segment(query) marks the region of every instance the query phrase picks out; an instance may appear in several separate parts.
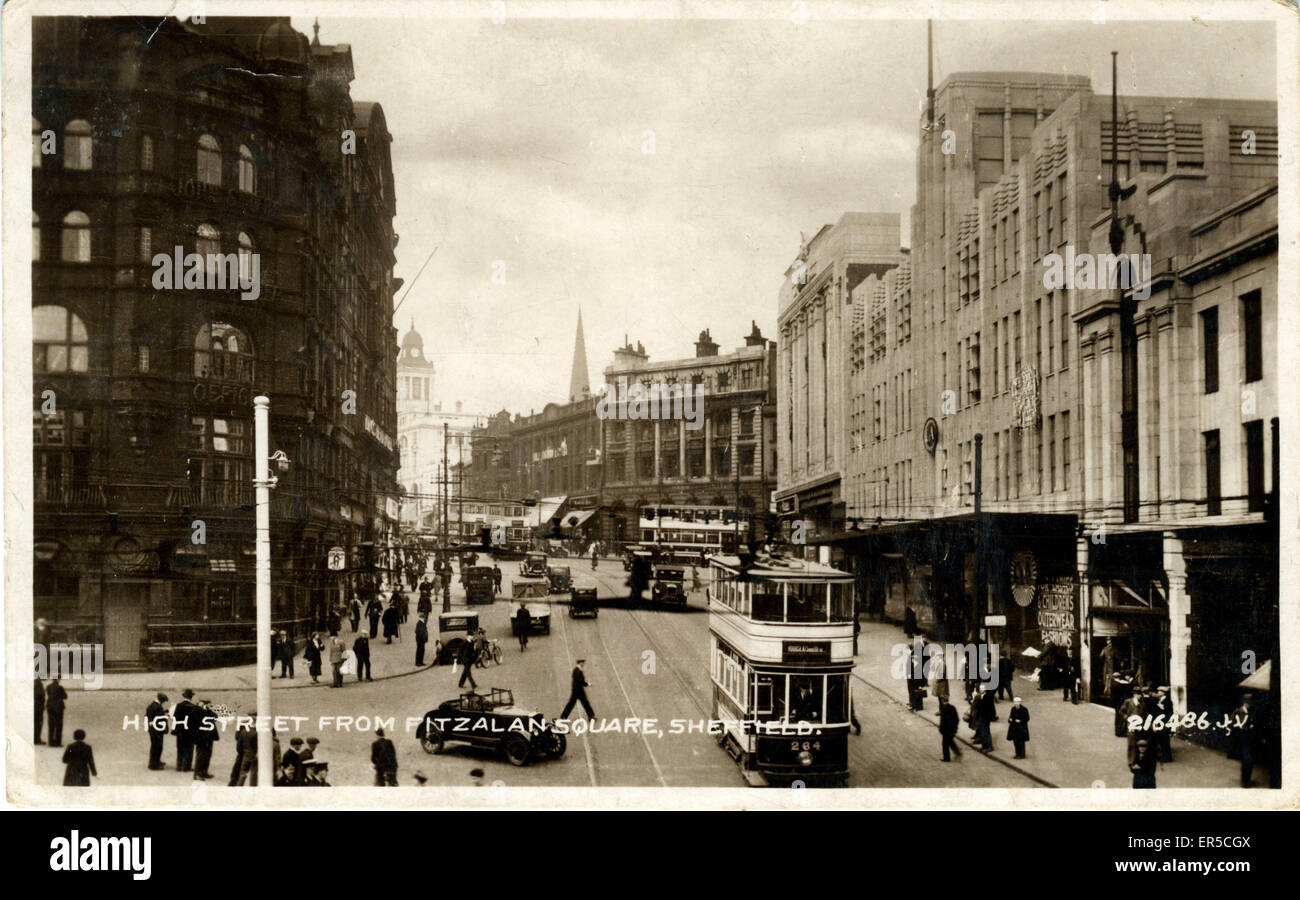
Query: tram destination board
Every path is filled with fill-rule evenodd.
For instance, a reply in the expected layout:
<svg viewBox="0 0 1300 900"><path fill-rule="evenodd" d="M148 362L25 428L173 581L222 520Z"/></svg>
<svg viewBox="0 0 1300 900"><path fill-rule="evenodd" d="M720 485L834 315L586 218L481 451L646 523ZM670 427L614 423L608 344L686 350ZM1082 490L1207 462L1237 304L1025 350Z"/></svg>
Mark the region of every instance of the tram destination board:
<svg viewBox="0 0 1300 900"><path fill-rule="evenodd" d="M782 642L782 661L786 663L829 663L831 659L831 646L829 641L786 640Z"/></svg>

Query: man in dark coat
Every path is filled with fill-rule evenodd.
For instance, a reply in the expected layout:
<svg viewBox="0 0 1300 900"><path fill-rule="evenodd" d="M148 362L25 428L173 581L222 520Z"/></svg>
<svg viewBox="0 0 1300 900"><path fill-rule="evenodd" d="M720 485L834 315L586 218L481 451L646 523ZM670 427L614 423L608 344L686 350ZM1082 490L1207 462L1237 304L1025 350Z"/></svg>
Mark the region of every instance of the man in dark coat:
<svg viewBox="0 0 1300 900"><path fill-rule="evenodd" d="M905 608L904 623L904 633L909 639L919 633L919 629L916 614L910 605Z"/></svg>
<svg viewBox="0 0 1300 900"><path fill-rule="evenodd" d="M960 756L961 752L955 742L955 737L958 730L959 717L956 708L944 698L940 698L940 731L942 738L943 761L951 761L950 751Z"/></svg>
<svg viewBox="0 0 1300 900"><path fill-rule="evenodd" d="M279 784L290 786L302 786L304 779L304 769L301 757L304 742L302 738L294 737L290 742L290 749L284 753L280 763L281 775Z"/></svg>
<svg viewBox="0 0 1300 900"><path fill-rule="evenodd" d="M519 608L514 617L514 628L520 644L520 648L521 652L525 651L527 646L528 640L532 627L532 619L531 614L526 605L521 603Z"/></svg>
<svg viewBox="0 0 1300 900"><path fill-rule="evenodd" d="M392 742L384 736L384 730L380 727L376 732L377 738L372 744L372 763L375 769L375 786L398 786L396 777L398 766L395 748Z"/></svg>
<svg viewBox="0 0 1300 900"><path fill-rule="evenodd" d="M473 666L477 659L476 649L473 641L464 640L458 652L457 660L463 668L457 687L463 687L468 678L472 690L477 687L472 675Z"/></svg>
<svg viewBox="0 0 1300 900"><path fill-rule="evenodd" d="M1021 698L1015 696L1014 703L1009 712L1009 721L1007 739L1013 742L1015 749L1014 759L1025 759L1025 744L1029 739L1028 723L1030 719L1030 715L1028 711L1022 704Z"/></svg>
<svg viewBox="0 0 1300 900"><path fill-rule="evenodd" d="M1008 700L1014 696L1013 684L1014 666L1004 647L999 655L997 671L998 680L996 694L996 699L1001 699L1005 696Z"/></svg>
<svg viewBox="0 0 1300 900"><path fill-rule="evenodd" d="M146 709L146 726L150 742L148 765L149 770L160 770L166 768L161 760L164 744L164 739L168 729L168 711L165 705L168 699L165 694L159 693L156 698Z"/></svg>
<svg viewBox="0 0 1300 900"><path fill-rule="evenodd" d="M83 742L87 734L82 730L78 729L74 731L74 742L67 747L62 759L66 766L63 786L90 786L90 779L92 775L98 778L91 746Z"/></svg>
<svg viewBox="0 0 1300 900"><path fill-rule="evenodd" d="M993 748L993 741L991 735L991 723L996 717L995 699L992 693L982 686L973 704L973 715L976 734L976 740L980 743L982 751L986 753L991 752Z"/></svg>
<svg viewBox="0 0 1300 900"><path fill-rule="evenodd" d="M493 568L493 576L494 596L500 592L502 583L502 574L499 566L494 563Z"/></svg>
<svg viewBox="0 0 1300 900"><path fill-rule="evenodd" d="M198 729L195 735L194 779L206 779L212 777L209 768L215 741L219 740L217 716L208 700L201 700L198 709Z"/></svg>
<svg viewBox="0 0 1300 900"><path fill-rule="evenodd" d="M629 603L634 606L640 606L644 603L642 594L648 587L653 572L652 565L648 560L641 556L635 556L633 561L628 583L630 591L629 596Z"/></svg>
<svg viewBox="0 0 1300 900"><path fill-rule="evenodd" d="M1078 700L1077 679L1077 668L1072 658L1063 655L1063 661L1061 665L1061 671L1063 695L1063 702L1070 701L1077 704Z"/></svg>
<svg viewBox="0 0 1300 900"><path fill-rule="evenodd" d="M308 639L304 651L304 656L309 666L309 672L313 683L319 683L319 677L322 671L323 653L323 644L320 639L319 633L315 633Z"/></svg>
<svg viewBox="0 0 1300 900"><path fill-rule="evenodd" d="M48 726L49 746L54 747L62 746L62 734L63 720L67 693L56 676L47 687L45 708L48 720Z"/></svg>
<svg viewBox="0 0 1300 900"><path fill-rule="evenodd" d="M327 627L330 636L337 636L341 628L342 622L338 609L331 611L328 618Z"/></svg>
<svg viewBox="0 0 1300 900"><path fill-rule="evenodd" d="M1132 787L1136 789L1156 789L1156 768L1157 758L1150 743L1147 739L1143 738L1137 741L1134 758L1129 765L1130 770L1133 774L1133 780Z"/></svg>
<svg viewBox="0 0 1300 900"><path fill-rule="evenodd" d="M199 715L199 709L192 701L194 694L193 690L187 689L182 692L182 700L176 704L173 714L174 723L171 731L176 738L177 758L177 770L184 772L191 771L194 748L194 737L197 731Z"/></svg>
<svg viewBox="0 0 1300 900"><path fill-rule="evenodd" d="M44 742L41 737L45 715L46 691L41 680L38 676L35 680L34 705L35 744L43 744Z"/></svg>
<svg viewBox="0 0 1300 900"><path fill-rule="evenodd" d="M383 605L377 596L371 598L366 608L366 615L370 626L369 637L373 639L378 636L378 630L380 619L383 613Z"/></svg>
<svg viewBox="0 0 1300 900"><path fill-rule="evenodd" d="M1141 722L1135 725L1129 722L1130 717L1144 718L1145 697L1143 689L1135 686L1134 693L1124 704L1126 710L1124 718L1126 728L1127 746L1126 757L1128 763L1131 767L1136 759L1139 741L1145 739L1147 735Z"/></svg>
<svg viewBox="0 0 1300 900"><path fill-rule="evenodd" d="M417 613L422 614L432 613L432 597L433 586L426 576L421 582L419 586L419 598L417 604Z"/></svg>
<svg viewBox="0 0 1300 900"><path fill-rule="evenodd" d="M349 608L349 618L352 632L356 633L359 627L362 611L359 601L354 597L351 601Z"/></svg>
<svg viewBox="0 0 1300 900"><path fill-rule="evenodd" d="M283 678L287 674L289 678L294 678L294 644L287 632L282 630L280 633L279 650L279 659L281 667L280 677Z"/></svg>
<svg viewBox="0 0 1300 900"><path fill-rule="evenodd" d="M248 739L254 730L251 722L243 721L238 724L234 737L235 743L235 755L228 786L239 786L239 776L242 770L244 757L248 747Z"/></svg>
<svg viewBox="0 0 1300 900"><path fill-rule="evenodd" d="M373 681L371 674L371 666L369 638L365 633L361 633L354 641L353 650L356 660L357 675L358 681L362 681L362 672L364 668L366 681Z"/></svg>
<svg viewBox="0 0 1300 900"><path fill-rule="evenodd" d="M424 666L424 659L425 647L428 641L427 612L421 612L415 628L416 653L415 662L416 666Z"/></svg>
<svg viewBox="0 0 1300 900"><path fill-rule="evenodd" d="M382 614L382 618L384 630L384 635L387 644L392 644L392 638L399 635L399 622L400 614L398 608L391 604Z"/></svg>
<svg viewBox="0 0 1300 900"><path fill-rule="evenodd" d="M390 606L397 610L400 623L404 624L407 620L409 616L409 599L400 590L395 587L390 597L389 602Z"/></svg>
<svg viewBox="0 0 1300 900"><path fill-rule="evenodd" d="M575 704L580 703L587 715L588 719L594 719L594 713L584 690L589 685L585 678L583 667L586 659L578 659L571 674L571 693L559 719L567 719Z"/></svg>

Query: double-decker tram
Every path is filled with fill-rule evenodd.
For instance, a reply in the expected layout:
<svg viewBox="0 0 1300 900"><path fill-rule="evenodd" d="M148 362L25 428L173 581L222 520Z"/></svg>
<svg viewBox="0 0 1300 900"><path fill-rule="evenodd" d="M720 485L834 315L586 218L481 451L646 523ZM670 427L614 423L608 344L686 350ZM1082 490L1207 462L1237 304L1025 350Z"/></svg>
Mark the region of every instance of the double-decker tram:
<svg viewBox="0 0 1300 900"><path fill-rule="evenodd" d="M710 556L709 612L713 718L722 723L721 744L737 761L750 784L841 783L849 777L847 743L851 717L850 674L853 664L853 575L828 566L797 559L761 555L748 567L737 556Z"/></svg>
<svg viewBox="0 0 1300 900"><path fill-rule="evenodd" d="M748 532L748 518L728 507L708 506L642 507L639 523L642 544L656 547L661 560L666 563L670 561L686 565L702 565L709 554L736 553L737 537L744 540Z"/></svg>

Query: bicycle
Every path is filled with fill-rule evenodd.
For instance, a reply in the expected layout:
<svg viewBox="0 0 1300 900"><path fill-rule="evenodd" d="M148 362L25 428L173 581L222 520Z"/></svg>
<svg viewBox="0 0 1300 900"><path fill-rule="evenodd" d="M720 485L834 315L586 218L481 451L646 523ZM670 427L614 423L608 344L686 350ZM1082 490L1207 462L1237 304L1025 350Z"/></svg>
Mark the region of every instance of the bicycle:
<svg viewBox="0 0 1300 900"><path fill-rule="evenodd" d="M476 665L481 668L486 668L489 657L498 665L502 664L503 653L498 641L494 639L487 639L476 660Z"/></svg>

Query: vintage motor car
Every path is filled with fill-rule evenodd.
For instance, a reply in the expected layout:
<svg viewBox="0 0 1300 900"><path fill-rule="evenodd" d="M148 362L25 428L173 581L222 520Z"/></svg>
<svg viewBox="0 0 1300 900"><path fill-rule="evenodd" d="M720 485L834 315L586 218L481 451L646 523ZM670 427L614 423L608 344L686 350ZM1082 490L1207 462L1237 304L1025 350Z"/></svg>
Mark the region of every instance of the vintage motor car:
<svg viewBox="0 0 1300 900"><path fill-rule="evenodd" d="M684 569L678 566L660 566L656 565L653 571L654 582L652 592L652 601L657 602L670 602L684 605L687 601L686 592L684 584Z"/></svg>
<svg viewBox="0 0 1300 900"><path fill-rule="evenodd" d="M510 608L510 614L511 632L513 636L518 637L518 623L517 616L520 608L525 606L528 610L531 618L531 625L530 634L542 633L550 634L550 616L551 612L549 604L541 603L525 603L517 600Z"/></svg>
<svg viewBox="0 0 1300 900"><path fill-rule="evenodd" d="M512 765L523 766L536 759L556 759L564 755L567 741L564 734L556 730L540 712L515 705L512 690L491 687L488 693L468 692L441 703L437 708L426 713L416 731L416 737L425 751L430 754L441 753L448 742L463 742L477 748L502 752Z"/></svg>
<svg viewBox="0 0 1300 900"><path fill-rule="evenodd" d="M528 553L520 565L520 574L527 577L546 577L547 565L547 557L545 553L534 551Z"/></svg>
<svg viewBox="0 0 1300 900"><path fill-rule="evenodd" d="M479 628L479 617L477 613L457 612L441 612L438 617L438 637L434 640L433 655L433 664L446 664L457 658L463 644L471 639Z"/></svg>
<svg viewBox="0 0 1300 900"><path fill-rule="evenodd" d="M547 577L549 584L549 593L563 593L572 590L572 577L570 567L566 566L547 566Z"/></svg>
<svg viewBox="0 0 1300 900"><path fill-rule="evenodd" d="M597 592L595 588L578 589L572 589L569 611L570 618L576 618L582 616L598 617Z"/></svg>
<svg viewBox="0 0 1300 900"><path fill-rule="evenodd" d="M464 579L467 600L468 604L483 603L491 603L495 600L496 594L492 568L488 566L472 566L465 572Z"/></svg>

